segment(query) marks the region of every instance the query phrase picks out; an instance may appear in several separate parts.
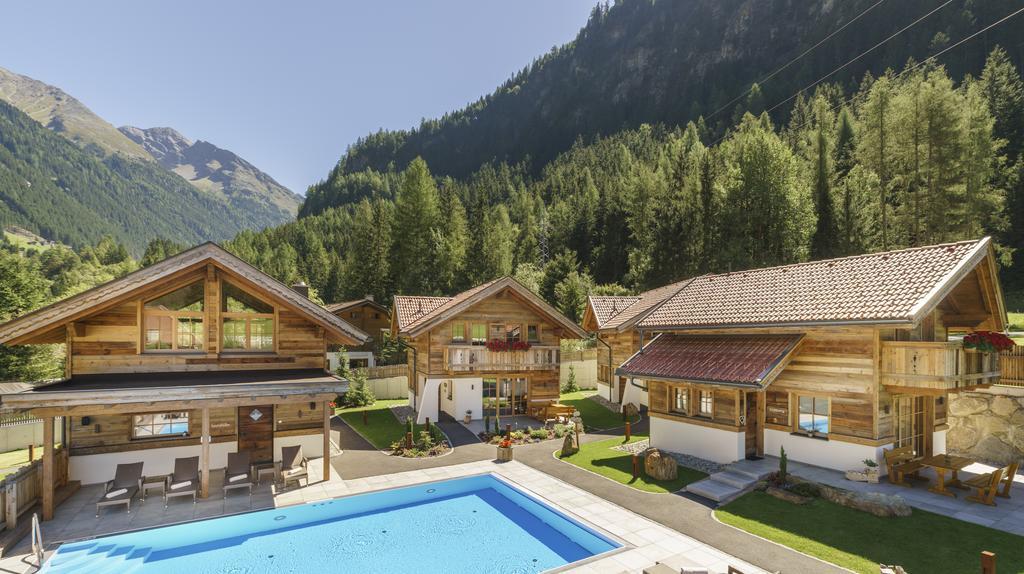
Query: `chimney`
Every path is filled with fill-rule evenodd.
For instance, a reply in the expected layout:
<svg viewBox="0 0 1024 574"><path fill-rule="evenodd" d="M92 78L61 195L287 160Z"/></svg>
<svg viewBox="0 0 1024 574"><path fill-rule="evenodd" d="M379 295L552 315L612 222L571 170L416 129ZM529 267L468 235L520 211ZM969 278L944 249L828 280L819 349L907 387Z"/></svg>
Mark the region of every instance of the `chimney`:
<svg viewBox="0 0 1024 574"><path fill-rule="evenodd" d="M292 289L307 299L309 296L309 287L304 281L300 281L292 285Z"/></svg>
<svg viewBox="0 0 1024 574"><path fill-rule="evenodd" d="M375 301L374 296L375 295L369 294L368 294L364 296L365 299L371 302L373 302Z"/></svg>

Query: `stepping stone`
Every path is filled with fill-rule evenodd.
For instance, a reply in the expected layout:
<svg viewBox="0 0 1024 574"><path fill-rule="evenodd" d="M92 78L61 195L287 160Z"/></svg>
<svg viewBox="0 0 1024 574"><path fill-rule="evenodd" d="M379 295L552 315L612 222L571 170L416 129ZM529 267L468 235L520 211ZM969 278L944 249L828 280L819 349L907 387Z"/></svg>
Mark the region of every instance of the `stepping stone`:
<svg viewBox="0 0 1024 574"><path fill-rule="evenodd" d="M743 489L727 483L708 478L691 484L686 487L686 491L719 503L724 503L730 501L743 493Z"/></svg>

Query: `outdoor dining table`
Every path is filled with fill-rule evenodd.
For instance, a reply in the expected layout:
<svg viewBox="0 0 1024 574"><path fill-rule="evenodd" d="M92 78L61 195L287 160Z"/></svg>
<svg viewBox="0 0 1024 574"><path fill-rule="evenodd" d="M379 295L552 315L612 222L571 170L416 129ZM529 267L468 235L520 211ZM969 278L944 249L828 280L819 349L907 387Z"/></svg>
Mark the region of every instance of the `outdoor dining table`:
<svg viewBox="0 0 1024 574"><path fill-rule="evenodd" d="M975 462L968 458L944 454L938 454L921 460L920 464L933 468L935 470L937 478L935 485L929 488L930 491L941 495L955 497L956 493L949 491L949 487L962 489L966 490L968 488L962 484L957 473L967 466ZM947 473L951 473L950 480L946 480Z"/></svg>

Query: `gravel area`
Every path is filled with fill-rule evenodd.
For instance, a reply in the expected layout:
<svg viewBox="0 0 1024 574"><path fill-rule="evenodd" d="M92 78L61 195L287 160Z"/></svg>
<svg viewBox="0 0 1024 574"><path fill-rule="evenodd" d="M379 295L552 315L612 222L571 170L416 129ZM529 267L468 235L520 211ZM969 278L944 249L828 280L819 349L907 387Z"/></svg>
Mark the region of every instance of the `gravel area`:
<svg viewBox="0 0 1024 574"><path fill-rule="evenodd" d="M397 406L391 406L390 409L398 421L404 423L409 416L415 418L416 414L415 409L408 405L399 405Z"/></svg>
<svg viewBox="0 0 1024 574"><path fill-rule="evenodd" d="M593 401L603 406L609 410L615 413L619 413L621 412L619 404L609 402L608 400L599 394L595 394L588 397L588 398Z"/></svg>
<svg viewBox="0 0 1024 574"><path fill-rule="evenodd" d="M649 439L612 447L613 450L625 452L632 454L640 454L650 447Z"/></svg>

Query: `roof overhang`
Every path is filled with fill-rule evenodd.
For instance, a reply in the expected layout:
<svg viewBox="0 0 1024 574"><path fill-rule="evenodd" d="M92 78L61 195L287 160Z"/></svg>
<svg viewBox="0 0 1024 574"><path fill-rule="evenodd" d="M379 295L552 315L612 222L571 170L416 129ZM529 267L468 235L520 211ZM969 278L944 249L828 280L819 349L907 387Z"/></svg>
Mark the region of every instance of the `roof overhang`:
<svg viewBox="0 0 1024 574"><path fill-rule="evenodd" d="M771 384L791 361L804 337L802 333L786 335L735 334L697 335L660 334L616 370L616 375L643 379L762 390Z"/></svg>

